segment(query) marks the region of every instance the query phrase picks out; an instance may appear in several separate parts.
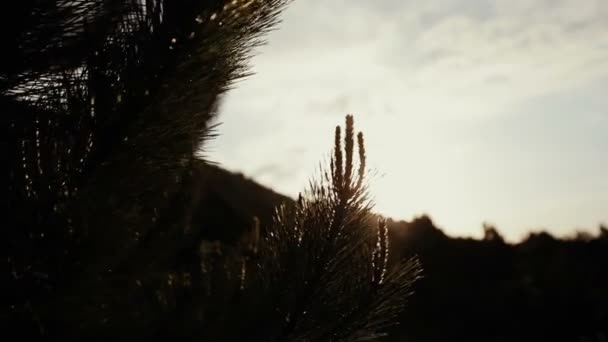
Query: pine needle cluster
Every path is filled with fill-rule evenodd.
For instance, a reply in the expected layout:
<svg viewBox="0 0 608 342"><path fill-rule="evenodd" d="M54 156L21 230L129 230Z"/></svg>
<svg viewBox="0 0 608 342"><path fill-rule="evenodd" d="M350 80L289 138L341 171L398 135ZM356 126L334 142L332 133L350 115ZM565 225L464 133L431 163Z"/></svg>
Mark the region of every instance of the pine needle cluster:
<svg viewBox="0 0 608 342"><path fill-rule="evenodd" d="M390 326L397 323L396 317L403 309L412 291L412 284L419 278L421 269L416 257L393 265L388 264L389 242L386 222L372 214L365 183L365 152L362 132L357 135L358 168L355 163L355 138L353 117L347 115L343 146L341 128L336 127L334 148L329 170L323 168L319 179L311 181L308 191L300 196L295 206L282 206L278 208L273 224L268 228L260 243L259 252L247 257L242 257L242 262L227 267L233 274L232 287L222 282L209 292L212 298L216 290L230 298L235 298L225 293L227 288L237 291L241 310L232 313L226 312L221 322L228 325L247 325L246 335L269 341L360 341L381 337ZM213 327L225 326L214 321ZM236 334L235 341L245 336Z"/></svg>
<svg viewBox="0 0 608 342"><path fill-rule="evenodd" d="M0 319L35 335L53 336L69 330L76 337L82 332L129 330L132 321L153 322L160 319L157 308L140 308L139 302L147 303L177 263L175 255L190 237L190 217L196 201L196 157L202 143L214 134L211 120L216 114L221 97L236 81L249 74L247 62L253 48L263 43L263 35L273 28L288 0L33 0L16 2L1 14L0 38L3 43L3 62L0 66L0 111L3 117L3 142L7 171L4 182L8 215L4 227L6 246L2 251L2 286L7 310L0 311ZM146 299L137 300L149 282Z"/></svg>

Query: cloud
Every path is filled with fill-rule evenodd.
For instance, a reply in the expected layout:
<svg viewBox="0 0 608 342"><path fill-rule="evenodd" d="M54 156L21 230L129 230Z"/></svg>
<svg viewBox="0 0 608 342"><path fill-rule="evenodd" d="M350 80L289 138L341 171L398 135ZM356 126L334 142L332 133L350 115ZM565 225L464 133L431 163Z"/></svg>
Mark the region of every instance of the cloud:
<svg viewBox="0 0 608 342"><path fill-rule="evenodd" d="M257 179L266 179L270 178L274 181L282 181L289 178L295 170L291 170L283 165L276 163L270 163L261 166L252 173L251 176Z"/></svg>
<svg viewBox="0 0 608 342"><path fill-rule="evenodd" d="M284 25L270 40L270 44L263 55L254 61L258 74L250 81L252 89L273 89L274 93L264 94L267 101L275 97L291 101L292 107L308 101L299 110L304 111L311 105L318 114L351 107L365 112L379 112L392 107L412 108L439 119L452 115L491 115L492 111L477 105L479 97L487 98L495 107L586 83L608 73L608 50L599 46L608 46L608 21L603 20L608 14L604 1L516 2L510 5L497 1L428 1L423 3L408 1L328 1L310 0L298 2L286 13ZM511 87L507 93L502 82L487 82L488 79L509 79ZM301 115L295 107L288 116ZM446 107L462 108L455 112L446 111ZM318 111L319 102L328 104ZM333 106L337 102L348 105ZM380 101L384 106L373 106Z"/></svg>

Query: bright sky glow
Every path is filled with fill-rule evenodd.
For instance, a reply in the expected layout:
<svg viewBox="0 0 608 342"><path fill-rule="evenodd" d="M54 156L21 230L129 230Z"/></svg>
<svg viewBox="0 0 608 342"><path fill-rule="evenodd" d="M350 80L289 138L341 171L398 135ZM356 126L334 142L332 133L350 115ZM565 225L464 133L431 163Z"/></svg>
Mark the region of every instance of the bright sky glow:
<svg viewBox="0 0 608 342"><path fill-rule="evenodd" d="M210 144L210 158L231 170L237 170L278 191L295 197L331 149L333 128L349 113L355 114L355 127L365 132L370 165L379 174L370 181L378 212L399 219L410 219L416 214L427 213L450 235L480 236L482 221L494 223L509 240L519 240L530 230L545 229L561 237L579 228L595 232L600 222L608 222L608 19L608 0L435 0L423 1L389 0L296 0L284 15L280 29L269 35L269 42L251 62L256 75L238 84L226 97L220 116L220 137Z"/></svg>

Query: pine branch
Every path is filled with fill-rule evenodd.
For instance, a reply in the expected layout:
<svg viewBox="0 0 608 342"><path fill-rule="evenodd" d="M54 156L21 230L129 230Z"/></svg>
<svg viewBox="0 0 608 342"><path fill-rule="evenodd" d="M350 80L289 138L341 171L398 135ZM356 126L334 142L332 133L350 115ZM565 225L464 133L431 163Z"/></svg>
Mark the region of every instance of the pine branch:
<svg viewBox="0 0 608 342"><path fill-rule="evenodd" d="M239 305L235 312L227 315L221 326L215 328L224 331L226 326L238 326L247 333L247 338L269 341L360 341L382 337L388 327L393 326L412 292L412 284L420 277L420 266L416 258L394 265L388 265L389 244L387 224L382 220L373 226L371 207L364 184L365 158L362 134L358 135L359 156L360 163L357 175L348 175L347 170L354 170L354 121L349 115L346 122L345 142L342 146L341 129L336 129L334 155L330 161L331 177L324 176L311 182L309 190L302 195L293 207L278 207L274 222L267 230L257 255L243 264L247 266L245 286L238 291ZM234 298L225 292L226 286L219 282L210 293L211 298L217 295ZM226 333L215 335L226 341L244 339L244 335ZM225 266L234 263L230 257L225 259ZM226 301L213 304L226 307ZM342 155L345 164L340 167Z"/></svg>
<svg viewBox="0 0 608 342"><path fill-rule="evenodd" d="M263 36L276 25L278 14L289 0L183 1L153 0L34 0L17 2L14 11L4 11L21 19L16 25L2 23L6 62L0 68L0 105L7 128L6 143L9 170L6 182L11 213L7 234L8 248L6 259L16 275L5 282L9 293L21 293L10 300L17 311L30 301L34 310L46 310L42 319L52 322L55 309L66 306L64 322L83 322L81 330L107 329L103 311L121 313L125 304L115 299L126 297L138 276L132 273L128 281L115 270L168 268L166 257L146 261L133 255L150 255L143 242L159 239L148 246L157 246L167 235L179 243L156 250L162 255L172 255L184 238L182 218L170 223L176 212L187 215L188 210L174 210L183 200L179 196L200 145L210 136L209 122L216 114L221 96L237 80L248 75L247 61L253 49L263 43ZM124 315L113 316L114 322L127 321L136 310L127 306ZM18 291L31 286L31 291Z"/></svg>

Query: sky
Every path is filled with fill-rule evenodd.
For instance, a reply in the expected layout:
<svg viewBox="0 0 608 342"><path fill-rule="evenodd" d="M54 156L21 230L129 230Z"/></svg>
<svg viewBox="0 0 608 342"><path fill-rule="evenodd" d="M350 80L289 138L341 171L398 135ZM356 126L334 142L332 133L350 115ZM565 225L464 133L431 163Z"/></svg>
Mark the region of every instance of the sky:
<svg viewBox="0 0 608 342"><path fill-rule="evenodd" d="M368 181L377 212L393 218L408 220L427 213L439 227L452 236L482 236L482 222L493 223L508 241L523 239L529 231L545 230L557 236L571 236L576 230L596 232L600 223L608 223L608 19L608 1L604 0L377 0L296 0L284 13L279 28L268 35L267 44L257 50L251 64L254 75L236 84L223 100L218 121L220 136L206 146L208 158L228 169L239 172L279 192L295 197L330 155L335 125L343 125L345 114L354 114L356 129L364 132L369 166L375 173Z"/></svg>

